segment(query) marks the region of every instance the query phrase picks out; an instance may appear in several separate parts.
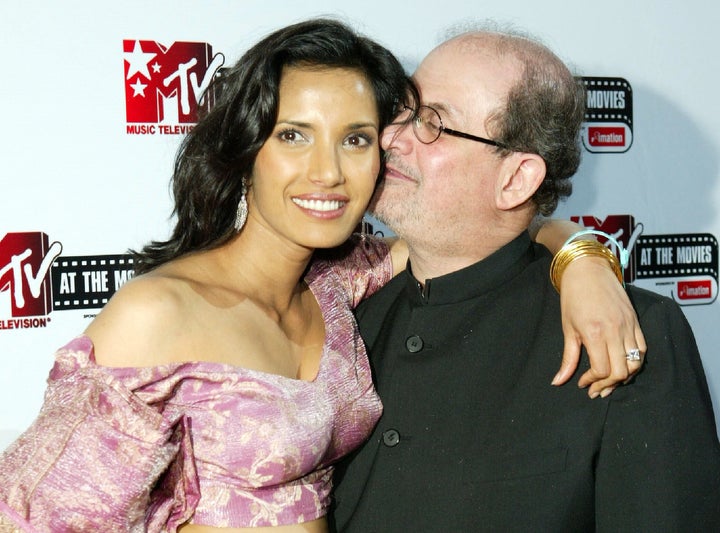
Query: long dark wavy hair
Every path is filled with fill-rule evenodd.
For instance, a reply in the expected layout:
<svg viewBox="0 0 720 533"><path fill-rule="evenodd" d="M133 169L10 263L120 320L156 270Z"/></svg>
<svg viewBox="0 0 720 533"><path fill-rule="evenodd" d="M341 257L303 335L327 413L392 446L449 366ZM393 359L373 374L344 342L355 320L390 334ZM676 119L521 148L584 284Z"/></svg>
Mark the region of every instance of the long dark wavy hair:
<svg viewBox="0 0 720 533"><path fill-rule="evenodd" d="M277 119L280 80L284 67L305 66L316 68L344 68L357 70L367 78L373 89L382 129L393 120L399 102L414 101L418 93L400 63L389 50L355 31L340 21L324 18L316 18L285 27L270 34L251 48L230 68L212 82L205 93L214 95L216 102L184 139L176 156L171 184L174 201L173 215L178 218L171 236L167 241L152 241L139 252L133 251L136 274L141 274L190 252L211 249L223 244L236 234L234 223L243 180L250 176L257 154L273 130Z"/></svg>

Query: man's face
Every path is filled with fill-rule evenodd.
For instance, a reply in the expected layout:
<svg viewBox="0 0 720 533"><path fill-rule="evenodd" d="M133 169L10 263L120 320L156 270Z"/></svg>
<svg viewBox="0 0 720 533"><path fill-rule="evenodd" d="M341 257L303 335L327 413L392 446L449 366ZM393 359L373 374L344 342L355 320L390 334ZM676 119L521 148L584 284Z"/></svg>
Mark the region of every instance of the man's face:
<svg viewBox="0 0 720 533"><path fill-rule="evenodd" d="M380 142L387 153L387 171L370 207L376 216L407 241L412 249L426 246L443 247L446 253L455 253L451 247L462 248L468 239L481 237L493 223L495 185L503 162L494 147L470 140L443 134L432 144L424 144L416 138L410 125L386 127ZM484 50L482 43L471 47L456 40L445 44L430 53L420 65L414 76L420 91L423 104L431 106L439 112L444 126L478 136L493 138L486 128L486 120L490 113L502 105L519 68L513 59L499 58Z"/></svg>

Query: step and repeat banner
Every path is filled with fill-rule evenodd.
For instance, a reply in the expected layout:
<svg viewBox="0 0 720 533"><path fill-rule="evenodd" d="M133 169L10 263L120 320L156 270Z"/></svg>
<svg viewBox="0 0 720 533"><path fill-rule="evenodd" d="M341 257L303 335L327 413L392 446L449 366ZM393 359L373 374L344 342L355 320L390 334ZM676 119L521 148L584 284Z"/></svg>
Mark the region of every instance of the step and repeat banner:
<svg viewBox="0 0 720 533"><path fill-rule="evenodd" d="M198 100L210 79L269 31L311 16L336 15L395 51L410 72L450 26L472 19L490 18L534 33L576 69L586 85L588 109L582 135L585 159L574 181L574 194L556 213L615 235L632 253L625 280L670 297L681 305L694 329L706 369L716 411L720 415L720 305L718 301L718 237L720 233L720 106L716 100L720 77L715 24L720 18L720 5L709 1L668 2L660 1L561 1L509 0L500 3L477 0L446 0L442 3L368 0L358 3L233 0L191 1L56 2L46 1L0 3L2 124L0 140L0 450L31 422L39 409L54 351L83 330L112 294L134 274L127 250L166 236L171 226L169 184L174 154L183 135L194 126L199 108L213 103Z"/></svg>

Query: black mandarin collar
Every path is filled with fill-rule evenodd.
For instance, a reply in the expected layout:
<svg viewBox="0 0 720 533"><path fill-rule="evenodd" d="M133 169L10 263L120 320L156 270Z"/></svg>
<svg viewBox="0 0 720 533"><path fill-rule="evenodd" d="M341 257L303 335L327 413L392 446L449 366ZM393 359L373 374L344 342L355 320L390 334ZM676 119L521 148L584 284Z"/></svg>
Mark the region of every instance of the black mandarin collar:
<svg viewBox="0 0 720 533"><path fill-rule="evenodd" d="M526 230L513 240L483 260L462 269L439 277L426 280L424 287L413 277L409 260L404 274L406 278L406 289L410 295L411 301L419 305L438 305L449 304L473 298L498 287L502 283L516 275L530 263L535 255L532 242Z"/></svg>

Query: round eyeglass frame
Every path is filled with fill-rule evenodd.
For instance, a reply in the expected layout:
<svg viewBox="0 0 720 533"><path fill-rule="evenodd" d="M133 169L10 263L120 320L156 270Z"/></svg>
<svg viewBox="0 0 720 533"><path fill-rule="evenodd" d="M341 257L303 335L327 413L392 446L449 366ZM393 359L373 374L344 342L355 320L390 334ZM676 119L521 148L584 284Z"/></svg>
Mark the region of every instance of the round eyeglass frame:
<svg viewBox="0 0 720 533"><path fill-rule="evenodd" d="M404 123L412 122L413 133L418 140L424 144L431 144L438 140L442 133L461 138L483 143L489 145L507 149L505 145L497 141L448 128L443 123L439 112L434 108L428 105L421 105L414 109L406 105L402 107L404 111L410 111L411 115ZM434 119L438 124L433 123Z"/></svg>

